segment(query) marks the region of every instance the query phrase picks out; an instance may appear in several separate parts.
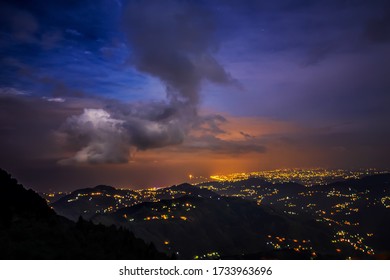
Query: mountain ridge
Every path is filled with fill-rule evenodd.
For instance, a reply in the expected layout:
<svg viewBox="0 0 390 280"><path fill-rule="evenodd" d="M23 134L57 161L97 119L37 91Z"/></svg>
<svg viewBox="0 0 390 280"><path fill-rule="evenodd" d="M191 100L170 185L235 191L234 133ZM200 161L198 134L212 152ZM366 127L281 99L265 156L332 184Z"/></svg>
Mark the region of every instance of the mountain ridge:
<svg viewBox="0 0 390 280"><path fill-rule="evenodd" d="M157 251L152 243L146 244L143 240L134 237L134 234L124 229L93 224L81 218L75 223L63 217L59 216L46 204L45 200L32 190L26 190L15 178L0 168L0 259L167 259L166 255Z"/></svg>

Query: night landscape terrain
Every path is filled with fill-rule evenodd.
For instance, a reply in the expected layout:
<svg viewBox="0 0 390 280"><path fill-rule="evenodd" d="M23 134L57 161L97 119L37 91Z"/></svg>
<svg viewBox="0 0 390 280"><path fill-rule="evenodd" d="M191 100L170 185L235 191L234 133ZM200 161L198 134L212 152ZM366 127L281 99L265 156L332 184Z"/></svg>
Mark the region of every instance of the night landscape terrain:
<svg viewBox="0 0 390 280"><path fill-rule="evenodd" d="M390 249L387 237L390 232L390 226L388 222L390 218L390 173L385 173L334 182L328 177L320 177L325 184L306 186L290 181L285 177L281 183L276 178L252 177L242 180L239 174L229 176L230 181L208 182L194 185L184 184L166 188L134 191L118 190L106 186L77 190L50 204L56 212L72 219L82 216L97 224L114 225L129 229L137 236L155 244L158 249L169 254L177 254L178 258L249 258L253 255L264 258L355 259L376 259L389 258ZM287 175L304 171L286 171L272 172L275 177L279 174ZM312 170L312 178L317 179L325 170Z"/></svg>
<svg viewBox="0 0 390 280"><path fill-rule="evenodd" d="M3 259L163 259L167 258L186 259L390 259L390 245L387 239L390 233L390 173L374 174L357 178L334 182L330 177L323 176L324 170L310 170L313 183L319 179L327 184L305 186L289 180L287 176L305 171L281 170L272 172L273 176L284 175L281 183L277 178L263 177L247 174L250 178L242 179L243 173L228 176L229 181L213 181L191 185L187 183L161 189L127 190L100 185L95 187L76 190L68 194L42 193L49 205L35 192L26 190L5 171L1 172L1 249ZM338 170L339 176L344 171Z"/></svg>
<svg viewBox="0 0 390 280"><path fill-rule="evenodd" d="M157 251L154 246L134 237L134 235L124 230L118 230L114 227L96 226L82 219L74 222L57 215L38 194L31 190L27 190L6 172L0 169L0 209L1 213L0 220L0 259L108 259L167 259L167 256Z"/></svg>
<svg viewBox="0 0 390 280"><path fill-rule="evenodd" d="M367 260L390 259L390 109L390 3L385 0L366 1L306 0L193 0L67 0L47 1L0 0L0 259L362 259Z"/></svg>

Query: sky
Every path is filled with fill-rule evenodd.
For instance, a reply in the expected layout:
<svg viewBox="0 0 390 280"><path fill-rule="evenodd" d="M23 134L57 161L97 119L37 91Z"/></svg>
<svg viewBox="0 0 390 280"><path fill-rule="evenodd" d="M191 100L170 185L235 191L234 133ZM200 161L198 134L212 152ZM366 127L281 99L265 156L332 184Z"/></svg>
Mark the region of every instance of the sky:
<svg viewBox="0 0 390 280"><path fill-rule="evenodd" d="M386 1L347 0L343 1L321 0L243 0L184 1L177 0L151 1L129 0L67 0L47 1L0 0L0 167L9 171L27 186L39 191L59 191L104 184L126 188L160 187L188 181L188 175L199 176L287 168L373 168L386 169L390 168L390 73L390 4Z"/></svg>

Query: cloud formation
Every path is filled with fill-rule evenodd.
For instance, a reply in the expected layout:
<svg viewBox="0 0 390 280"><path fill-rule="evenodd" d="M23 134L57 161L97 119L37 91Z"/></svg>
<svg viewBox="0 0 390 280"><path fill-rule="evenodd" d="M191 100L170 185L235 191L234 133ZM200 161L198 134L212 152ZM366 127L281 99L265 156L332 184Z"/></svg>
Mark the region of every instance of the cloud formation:
<svg viewBox="0 0 390 280"><path fill-rule="evenodd" d="M111 117L111 115L106 111L102 109L85 109L81 115L77 116L73 116L68 119L63 129L67 138L66 140L80 149L78 151L71 159L60 161L65 164L76 162L81 163L85 162L94 163L127 162L129 149L127 136L123 127L123 121Z"/></svg>
<svg viewBox="0 0 390 280"><path fill-rule="evenodd" d="M129 149L143 150L181 144L190 130L205 126L214 133L221 133L217 123L225 120L219 116L198 116L201 82L207 80L215 83L227 85L236 83L224 68L213 55L219 46L214 35L214 27L213 15L199 5L180 1L159 1L135 2L130 3L124 14L123 21L123 27L128 43L131 56L129 60L132 66L138 71L158 78L166 86L166 100L159 102L149 102L134 104L112 104L104 109L85 109L83 114L69 118L62 131L67 135L66 139L78 148L76 155L62 162L111 163L127 162L129 158ZM211 138L209 145L216 146L215 138Z"/></svg>
<svg viewBox="0 0 390 280"><path fill-rule="evenodd" d="M128 7L124 17L125 32L132 50L131 62L137 70L157 77L167 86L167 96L170 103L192 107L199 103L199 89L202 80L206 79L213 82L225 84L232 81L231 77L214 57L212 53L217 49L218 45L214 35L215 26L213 16L210 12L198 5L182 1L159 1L137 2L133 1Z"/></svg>

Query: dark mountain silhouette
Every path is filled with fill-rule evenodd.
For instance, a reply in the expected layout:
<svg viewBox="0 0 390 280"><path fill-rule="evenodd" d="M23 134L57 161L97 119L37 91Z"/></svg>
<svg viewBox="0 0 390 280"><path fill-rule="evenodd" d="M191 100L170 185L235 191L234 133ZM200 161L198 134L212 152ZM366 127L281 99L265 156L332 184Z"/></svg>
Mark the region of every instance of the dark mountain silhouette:
<svg viewBox="0 0 390 280"><path fill-rule="evenodd" d="M99 191L103 191L109 193L113 193L117 190L114 187L105 185L99 185L95 187L94 186L94 190Z"/></svg>
<svg viewBox="0 0 390 280"><path fill-rule="evenodd" d="M211 198L215 198L219 196L218 194L214 192L207 189L203 189L188 183L183 183L183 184L171 186L172 187L163 188L159 189L156 194L159 199L169 199L174 198L178 198L184 196L200 197Z"/></svg>
<svg viewBox="0 0 390 280"><path fill-rule="evenodd" d="M136 236L141 236L148 241L153 241L157 248L169 252L179 252L179 258L192 258L197 255L202 255L208 252L217 252L221 255L235 255L245 253L253 253L272 250L267 244L268 236L292 236L297 239L310 239L313 247L321 244L323 238L329 238L330 231L326 228L286 217L282 217L272 212L272 210L259 207L256 203L239 198L227 197L209 198L184 196L173 200L164 200L154 203L148 202L139 204L132 207L121 209L112 214L104 215L98 215L93 218L94 222L110 225L119 225L131 229ZM306 255L299 255L302 259Z"/></svg>
<svg viewBox="0 0 390 280"><path fill-rule="evenodd" d="M44 199L32 190L27 190L6 172L0 168L0 259L163 259L168 257L157 251L153 244L148 245L142 240L134 237L132 232L114 227L106 227L102 225L95 225L90 222L80 219L75 223L57 215L53 210L48 207Z"/></svg>
<svg viewBox="0 0 390 280"><path fill-rule="evenodd" d="M274 190L277 192L272 199L284 197L290 195L294 195L300 192L306 191L308 189L306 187L300 184L292 182L279 183L275 183L269 182L263 179L254 177L256 178L249 178L244 180L238 181L232 183L228 182L210 182L202 183L198 185L200 188L209 186L213 186L216 190L215 189L215 193L219 195L225 195L230 196L238 193L244 188L248 189L249 188L255 189L260 194L269 192L269 190ZM266 196L264 202L269 201Z"/></svg>
<svg viewBox="0 0 390 280"><path fill-rule="evenodd" d="M73 191L72 193L61 198L50 205L58 214L74 221L76 221L80 216L88 220L93 217L96 213L109 213L117 210L118 209L131 206L136 203L150 201L149 197L141 197L139 193L129 190L116 189L115 187L101 185L93 188L86 188ZM194 186L187 183L176 185L167 188L163 188L155 190L155 199L170 199L185 196L203 197L214 198L220 195L211 191ZM113 206L117 208L109 208Z"/></svg>
<svg viewBox="0 0 390 280"><path fill-rule="evenodd" d="M85 188L77 190L61 198L50 205L56 212L58 214L74 221L76 221L80 216L88 220L98 212L104 213L104 210L116 205L121 198L122 207L132 205L135 200L133 199L139 195L131 190L120 190L110 186L100 185L93 188ZM90 198L93 197L93 200Z"/></svg>

